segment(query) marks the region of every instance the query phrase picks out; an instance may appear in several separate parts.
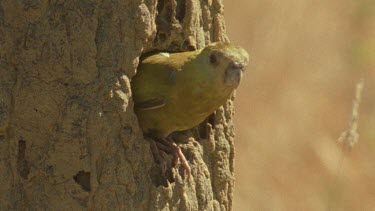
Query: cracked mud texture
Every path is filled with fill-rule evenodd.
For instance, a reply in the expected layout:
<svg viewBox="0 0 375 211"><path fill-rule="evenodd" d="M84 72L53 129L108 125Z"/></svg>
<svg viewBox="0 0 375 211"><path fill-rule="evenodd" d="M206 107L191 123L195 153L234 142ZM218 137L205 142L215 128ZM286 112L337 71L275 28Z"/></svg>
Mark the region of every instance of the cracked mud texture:
<svg viewBox="0 0 375 211"><path fill-rule="evenodd" d="M184 51L198 49L211 42L227 40L223 15L223 3L219 0L132 0L84 0L80 1L68 0L13 1L9 0L0 0L0 210L103 210L232 210L234 176L234 150L233 141L234 135L232 123L233 107L232 99L199 127L183 133L178 142L190 163L193 176L187 181L174 171L175 181L167 187L157 186L153 181L157 180L156 166L150 150L148 141L144 139L133 110L130 82L136 71L140 56L151 51Z"/></svg>

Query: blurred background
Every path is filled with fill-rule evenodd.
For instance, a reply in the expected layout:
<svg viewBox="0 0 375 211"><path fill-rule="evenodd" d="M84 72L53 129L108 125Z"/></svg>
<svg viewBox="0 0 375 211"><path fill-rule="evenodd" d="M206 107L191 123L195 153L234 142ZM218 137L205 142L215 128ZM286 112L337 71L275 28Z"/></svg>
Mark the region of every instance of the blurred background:
<svg viewBox="0 0 375 211"><path fill-rule="evenodd" d="M236 128L236 178L234 210L358 210L362 211L375 210L375 0L369 0L240 0L226 0L225 5L225 16L228 35L231 41L246 48L251 56L251 62L236 96L235 104L236 108L235 122ZM337 140L343 131L347 130L352 108L352 103L355 93L355 87L362 77L366 80L359 112L359 141L350 151L344 150Z"/></svg>

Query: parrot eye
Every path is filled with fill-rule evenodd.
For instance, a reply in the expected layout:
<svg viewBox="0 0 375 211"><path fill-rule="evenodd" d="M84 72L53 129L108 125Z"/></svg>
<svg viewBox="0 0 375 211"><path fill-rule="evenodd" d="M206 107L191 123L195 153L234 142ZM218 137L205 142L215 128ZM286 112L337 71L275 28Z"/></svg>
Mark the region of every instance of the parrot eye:
<svg viewBox="0 0 375 211"><path fill-rule="evenodd" d="M210 62L211 64L215 64L219 61L217 61L217 57L213 52L210 56Z"/></svg>

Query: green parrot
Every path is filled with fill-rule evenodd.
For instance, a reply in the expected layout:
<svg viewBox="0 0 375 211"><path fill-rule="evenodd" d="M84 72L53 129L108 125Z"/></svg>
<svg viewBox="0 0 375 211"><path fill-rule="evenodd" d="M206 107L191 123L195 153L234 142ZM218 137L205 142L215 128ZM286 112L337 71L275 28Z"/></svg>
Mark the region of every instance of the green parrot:
<svg viewBox="0 0 375 211"><path fill-rule="evenodd" d="M190 174L190 168L181 150L168 137L172 132L190 129L196 126L202 122L217 109L225 103L233 91L238 87L245 68L250 60L248 54L243 48L224 42L216 42L208 45L202 49L194 51L175 53L161 53L148 57L141 62L138 68L137 74L133 77L131 82L134 104L134 109L141 127L145 135L155 139L151 146L154 155L160 164L160 156L155 152L155 148L171 153L175 152L189 177Z"/></svg>

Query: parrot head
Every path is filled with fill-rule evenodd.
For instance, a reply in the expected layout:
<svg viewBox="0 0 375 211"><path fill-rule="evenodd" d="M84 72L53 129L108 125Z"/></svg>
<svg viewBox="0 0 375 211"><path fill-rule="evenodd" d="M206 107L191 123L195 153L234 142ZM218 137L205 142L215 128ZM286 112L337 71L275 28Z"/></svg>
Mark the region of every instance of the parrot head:
<svg viewBox="0 0 375 211"><path fill-rule="evenodd" d="M205 61L209 67L208 69L214 73L218 78L218 82L231 89L236 89L239 85L244 72L247 65L249 61L249 56L247 52L242 48L229 43L221 42L217 42L215 43L211 43L201 50L200 55L201 58L207 60Z"/></svg>

